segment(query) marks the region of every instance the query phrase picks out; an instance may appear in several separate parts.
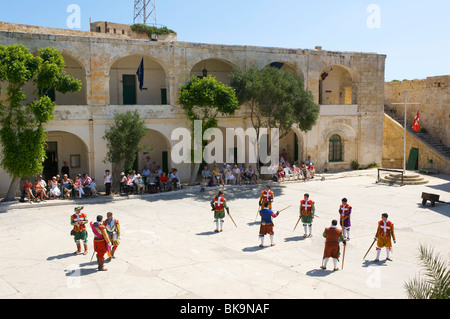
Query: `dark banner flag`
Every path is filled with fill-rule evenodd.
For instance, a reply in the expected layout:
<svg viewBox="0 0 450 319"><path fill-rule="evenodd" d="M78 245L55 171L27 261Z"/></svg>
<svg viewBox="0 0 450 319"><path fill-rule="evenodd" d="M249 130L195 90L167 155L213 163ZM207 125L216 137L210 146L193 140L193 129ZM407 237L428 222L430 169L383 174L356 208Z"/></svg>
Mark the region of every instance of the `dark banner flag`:
<svg viewBox="0 0 450 319"><path fill-rule="evenodd" d="M144 77L144 61L142 57L142 59L138 69L136 73L138 77L139 84L139 88L141 92L144 88L143 89Z"/></svg>

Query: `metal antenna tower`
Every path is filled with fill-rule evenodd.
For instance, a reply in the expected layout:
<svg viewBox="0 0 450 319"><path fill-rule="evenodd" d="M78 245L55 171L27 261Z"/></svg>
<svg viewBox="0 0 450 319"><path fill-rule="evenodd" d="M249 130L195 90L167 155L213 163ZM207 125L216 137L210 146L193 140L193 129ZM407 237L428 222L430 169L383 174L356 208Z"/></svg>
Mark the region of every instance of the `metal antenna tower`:
<svg viewBox="0 0 450 319"><path fill-rule="evenodd" d="M147 25L148 21L151 24L157 25L156 10L156 0L134 0L134 15L133 24L140 23Z"/></svg>

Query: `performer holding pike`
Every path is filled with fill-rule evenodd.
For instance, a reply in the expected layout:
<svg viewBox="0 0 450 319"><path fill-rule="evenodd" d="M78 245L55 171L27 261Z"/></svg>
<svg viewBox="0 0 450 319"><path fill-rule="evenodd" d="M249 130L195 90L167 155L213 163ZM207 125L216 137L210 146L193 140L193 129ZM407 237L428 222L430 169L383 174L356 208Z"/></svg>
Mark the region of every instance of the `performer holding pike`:
<svg viewBox="0 0 450 319"><path fill-rule="evenodd" d="M342 230L337 227L337 220L332 220L332 225L324 230L323 236L326 239L324 252L321 269L326 269L329 259L331 258L333 259L334 269L332 270L336 271L338 270L337 263L339 261L340 253L340 249L339 242L343 242L344 246L346 245L346 241L343 235Z"/></svg>
<svg viewBox="0 0 450 319"><path fill-rule="evenodd" d="M382 216L382 220L379 221L377 231L375 235L374 242L376 239L377 243L376 252L377 252L376 259L372 261L378 263L382 247L386 247L386 260L391 261L390 254L392 247L391 236L396 244L396 240L394 230L394 225L388 218L388 214L383 212Z"/></svg>
<svg viewBox="0 0 450 319"><path fill-rule="evenodd" d="M279 214L279 212L275 213L269 208L269 202L264 202L264 208L260 210L261 222L260 228L259 235L261 242L262 243L258 246L260 247L264 247L264 239L266 234L270 235L271 246L275 245L273 241L274 237L273 222L273 218L276 218Z"/></svg>
<svg viewBox="0 0 450 319"><path fill-rule="evenodd" d="M343 234L346 239L346 240L350 240L350 229L351 225L350 216L352 212L352 207L346 202L348 202L346 198L343 198L341 202L343 202L342 203L339 208L340 222L341 227L343 231Z"/></svg>
<svg viewBox="0 0 450 319"><path fill-rule="evenodd" d="M105 227L109 238L112 243L111 258L115 258L114 254L117 248L120 244L121 229L120 226L119 220L115 219L112 212L108 212L107 215L107 219L102 223Z"/></svg>
<svg viewBox="0 0 450 319"><path fill-rule="evenodd" d="M109 238L105 227L102 222L103 216L99 215L95 223L90 222L90 225L94 234L94 249L97 254L98 270L101 271L108 271L104 266L104 254L111 251L111 242Z"/></svg>

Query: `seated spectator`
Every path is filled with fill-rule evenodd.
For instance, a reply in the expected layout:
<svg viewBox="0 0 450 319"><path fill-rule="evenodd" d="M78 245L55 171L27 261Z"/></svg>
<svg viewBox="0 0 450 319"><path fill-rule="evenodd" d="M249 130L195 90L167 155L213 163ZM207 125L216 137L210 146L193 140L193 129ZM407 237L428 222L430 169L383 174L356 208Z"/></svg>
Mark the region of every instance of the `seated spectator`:
<svg viewBox="0 0 450 319"><path fill-rule="evenodd" d="M149 178L147 180L148 187L148 191L151 193L155 193L157 192L159 187L158 182L159 181L155 178L154 174L151 173L149 176Z"/></svg>
<svg viewBox="0 0 450 319"><path fill-rule="evenodd" d="M311 161L311 156L308 156L308 158L306 162L305 163L306 166L309 172L309 174L310 178L314 178L315 172L315 171L312 160Z"/></svg>
<svg viewBox="0 0 450 319"><path fill-rule="evenodd" d="M295 165L293 165L292 172L294 180L296 180L300 178L300 172L299 168Z"/></svg>
<svg viewBox="0 0 450 319"><path fill-rule="evenodd" d="M140 174L137 174L134 182L137 188L137 192L140 194L142 194L145 190L145 184L143 180L143 179Z"/></svg>
<svg viewBox="0 0 450 319"><path fill-rule="evenodd" d="M251 183L253 183L253 180L256 185L257 181L257 176L256 172L253 168L251 164L248 169L248 175Z"/></svg>
<svg viewBox="0 0 450 319"><path fill-rule="evenodd" d="M224 185L224 184L223 180L222 175L219 169L218 169L216 164L214 164L213 173L214 178L215 182L217 182L220 186L220 184Z"/></svg>
<svg viewBox="0 0 450 319"><path fill-rule="evenodd" d="M40 200L43 201L45 197L47 200L48 198L46 188L47 187L47 183L43 180L41 175L39 175L38 179L34 185L35 191Z"/></svg>
<svg viewBox="0 0 450 319"><path fill-rule="evenodd" d="M125 179L125 188L127 196L130 194L128 193L133 193L134 191L134 186L133 179L131 178L129 173L127 173Z"/></svg>
<svg viewBox="0 0 450 319"><path fill-rule="evenodd" d="M160 185L161 192L162 191L168 191L168 187L167 186L169 179L165 172L162 172L162 173L159 179Z"/></svg>
<svg viewBox="0 0 450 319"><path fill-rule="evenodd" d="M284 182L284 176L285 178L284 170L281 163L280 162L277 172L277 181L280 182Z"/></svg>
<svg viewBox="0 0 450 319"><path fill-rule="evenodd" d="M90 184L90 189L92 196L97 196L97 192L95 178L92 178L92 182Z"/></svg>
<svg viewBox="0 0 450 319"><path fill-rule="evenodd" d="M305 181L309 180L308 179L309 172L304 162L301 162L300 169L302 175Z"/></svg>
<svg viewBox="0 0 450 319"><path fill-rule="evenodd" d="M31 182L27 179L25 179L25 181L23 185L22 184L22 189L24 193L28 198L28 202L31 203L31 199L35 200L35 197L32 190L33 186Z"/></svg>
<svg viewBox="0 0 450 319"><path fill-rule="evenodd" d="M92 183L92 179L89 177L87 173L85 173L84 175L83 173L83 178L80 177L82 184L84 194L88 195L92 194L90 184Z"/></svg>
<svg viewBox="0 0 450 319"><path fill-rule="evenodd" d="M83 187L82 181L80 177L81 176L76 176L73 183L73 188L74 192L78 192L78 193L80 200L85 193Z"/></svg>
<svg viewBox="0 0 450 319"><path fill-rule="evenodd" d="M228 164L224 172L225 184L226 186L228 183L228 181L232 181L234 185L235 181L234 176L231 169L229 165Z"/></svg>
<svg viewBox="0 0 450 319"><path fill-rule="evenodd" d="M169 179L171 182L172 189L179 189L181 185L177 169L173 169L171 173L170 174Z"/></svg>
<svg viewBox="0 0 450 319"><path fill-rule="evenodd" d="M55 176L53 176L51 182L50 186L51 184L50 195L51 195L53 199L55 199L61 195L61 192L59 188L59 184Z"/></svg>
<svg viewBox="0 0 450 319"><path fill-rule="evenodd" d="M62 192L64 196L62 197L65 199L70 198L73 186L73 181L69 179L67 174L64 174L63 177L61 184Z"/></svg>
<svg viewBox="0 0 450 319"><path fill-rule="evenodd" d="M284 165L286 166L283 168L285 180L287 178L290 180L293 176L292 172L289 166L290 165Z"/></svg>
<svg viewBox="0 0 450 319"><path fill-rule="evenodd" d="M235 164L232 170L232 173L234 177L234 181L233 179L234 184L239 183L237 184L241 184L241 171L236 164Z"/></svg>
<svg viewBox="0 0 450 319"><path fill-rule="evenodd" d="M149 167L147 166L146 166L143 171L142 173L142 177L144 184L147 184L147 180L150 175L151 171Z"/></svg>
<svg viewBox="0 0 450 319"><path fill-rule="evenodd" d="M92 180L88 175L86 172L84 175L83 173L83 178L81 179L82 183L83 186L86 187L90 186L90 185L92 181Z"/></svg>
<svg viewBox="0 0 450 319"><path fill-rule="evenodd" d="M202 184L206 186L209 186L210 182L212 179L212 175L210 171L209 171L207 166L204 166L204 169L202 171Z"/></svg>
<svg viewBox="0 0 450 319"><path fill-rule="evenodd" d="M245 163L244 162L241 166L240 170L241 174L241 181L245 182L244 183L244 184L248 181L250 180L248 169L249 168L247 168Z"/></svg>

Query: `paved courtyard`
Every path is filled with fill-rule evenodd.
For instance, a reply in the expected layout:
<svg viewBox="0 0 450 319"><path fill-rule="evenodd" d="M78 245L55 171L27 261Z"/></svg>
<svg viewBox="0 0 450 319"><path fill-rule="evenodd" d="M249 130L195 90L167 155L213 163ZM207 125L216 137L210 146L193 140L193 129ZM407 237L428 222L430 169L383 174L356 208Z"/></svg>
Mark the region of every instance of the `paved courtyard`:
<svg viewBox="0 0 450 319"><path fill-rule="evenodd" d="M421 205L421 192L441 194L441 200L450 202L450 175L425 176L431 183L424 185L399 187L376 183L376 169L325 175L325 180L316 179L308 182L287 182L283 184L271 184L275 194L274 210L293 205L275 219L275 246L260 248L258 236L259 223L255 221L259 195L265 184L224 188L231 214L238 228L226 217L223 233L213 233L215 226L209 202L218 189L200 193L197 188L159 195L139 195L110 199L102 198L73 201L54 200L43 203L0 204L0 239L2 244L0 263L0 298L108 298L192 298L251 299L348 298L406 298L403 284L419 273L417 257L419 243L430 245L447 258L450 246L450 205L438 202L435 207ZM121 224L122 230L121 243L116 254L117 258L106 264L107 272L98 272L95 257L91 263L93 233L89 230L89 253L85 256L72 254L77 249L70 234L71 227L69 220L75 206L82 203L90 221L94 221L97 215L111 211ZM347 197L353 209L351 239L347 244L344 269L337 272L331 271L332 261L328 265L328 270L319 269L324 248L323 229L339 216L337 212L342 197ZM363 257L373 240L378 221L382 212L387 212L395 225L397 244L393 247L392 262L384 261L384 249L379 264L369 262L375 258L374 247L364 261ZM299 202L306 191L316 203L316 218L313 225L313 237L304 240L302 223L293 231L298 215ZM271 243L267 237L265 244Z"/></svg>

